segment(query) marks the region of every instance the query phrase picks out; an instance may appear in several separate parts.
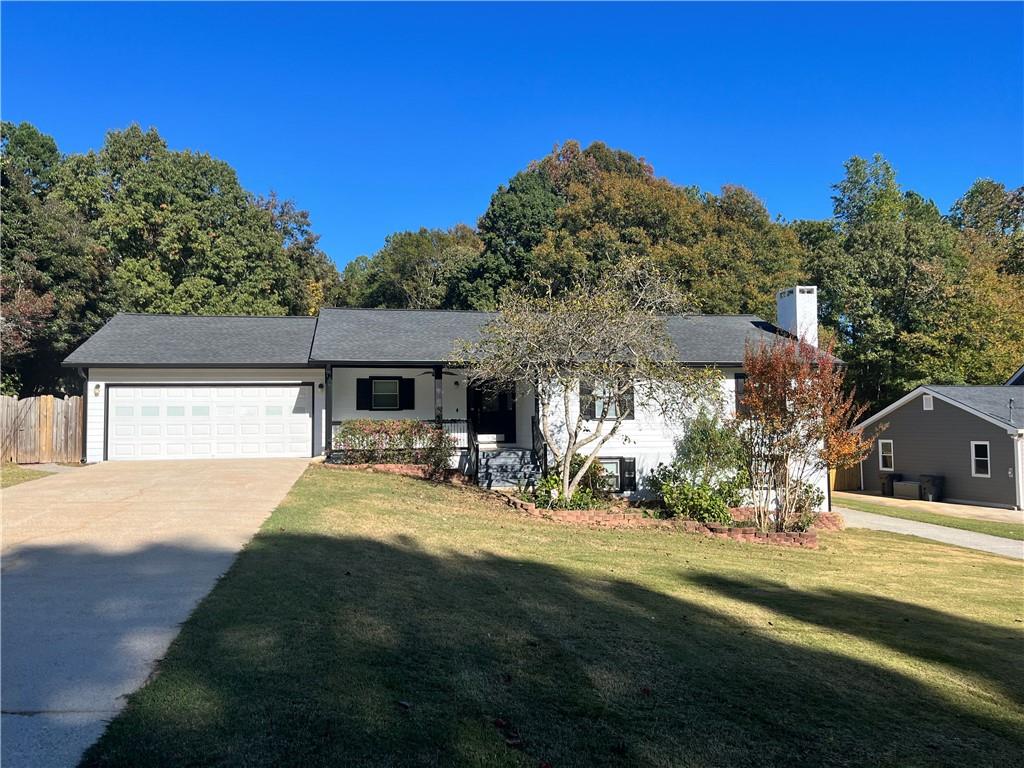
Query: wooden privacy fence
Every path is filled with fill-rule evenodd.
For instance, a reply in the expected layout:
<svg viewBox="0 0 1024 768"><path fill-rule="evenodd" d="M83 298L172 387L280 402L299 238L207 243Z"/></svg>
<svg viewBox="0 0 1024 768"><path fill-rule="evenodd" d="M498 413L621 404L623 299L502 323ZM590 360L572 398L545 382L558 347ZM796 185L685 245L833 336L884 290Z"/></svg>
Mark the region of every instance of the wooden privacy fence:
<svg viewBox="0 0 1024 768"><path fill-rule="evenodd" d="M59 398L49 395L22 399L8 396L0 396L0 438L2 442L0 458L4 462L29 463L76 463L81 461L83 453L83 413L82 398L78 396Z"/></svg>
<svg viewBox="0 0 1024 768"><path fill-rule="evenodd" d="M847 491L860 490L860 465L856 464L851 467L845 468L841 468L834 470L834 477L832 489L838 491Z"/></svg>

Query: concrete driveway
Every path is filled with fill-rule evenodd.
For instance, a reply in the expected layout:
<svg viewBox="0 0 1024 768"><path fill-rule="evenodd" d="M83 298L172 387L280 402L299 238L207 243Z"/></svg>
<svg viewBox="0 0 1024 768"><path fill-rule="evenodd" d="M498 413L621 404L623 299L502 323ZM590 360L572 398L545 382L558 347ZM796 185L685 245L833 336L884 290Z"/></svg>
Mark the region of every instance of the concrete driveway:
<svg viewBox="0 0 1024 768"><path fill-rule="evenodd" d="M17 485L1 492L2 510L2 733L0 760L5 768L74 765L131 693L144 682L195 605L202 599L306 468L308 459L131 462L99 464Z"/></svg>

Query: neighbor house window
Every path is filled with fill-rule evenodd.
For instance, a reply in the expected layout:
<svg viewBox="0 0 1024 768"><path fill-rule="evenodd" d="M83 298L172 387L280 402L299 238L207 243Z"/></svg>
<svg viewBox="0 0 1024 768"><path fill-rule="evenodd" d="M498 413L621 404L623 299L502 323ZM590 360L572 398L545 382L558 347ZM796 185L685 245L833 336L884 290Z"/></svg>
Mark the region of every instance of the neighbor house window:
<svg viewBox="0 0 1024 768"><path fill-rule="evenodd" d="M894 471L894 465L893 440L879 440L879 466L882 471Z"/></svg>
<svg viewBox="0 0 1024 768"><path fill-rule="evenodd" d="M928 411L933 411L933 395L926 394L922 396L923 410Z"/></svg>
<svg viewBox="0 0 1024 768"><path fill-rule="evenodd" d="M399 378L381 378L371 380L372 394L371 396L372 408L376 410L397 410L400 408L399 391Z"/></svg>
<svg viewBox="0 0 1024 768"><path fill-rule="evenodd" d="M972 467L972 476L975 477L987 478L991 477L990 456L989 442L985 441L971 441Z"/></svg>

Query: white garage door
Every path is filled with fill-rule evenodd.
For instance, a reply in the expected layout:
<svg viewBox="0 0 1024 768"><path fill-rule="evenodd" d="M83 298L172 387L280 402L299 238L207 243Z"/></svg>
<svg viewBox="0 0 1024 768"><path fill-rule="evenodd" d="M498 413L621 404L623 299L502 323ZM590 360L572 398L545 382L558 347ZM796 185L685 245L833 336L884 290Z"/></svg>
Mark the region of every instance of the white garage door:
<svg viewBox="0 0 1024 768"><path fill-rule="evenodd" d="M313 386L304 385L170 385L148 386L108 385L106 453L109 460L274 457L308 457L312 455L313 425Z"/></svg>

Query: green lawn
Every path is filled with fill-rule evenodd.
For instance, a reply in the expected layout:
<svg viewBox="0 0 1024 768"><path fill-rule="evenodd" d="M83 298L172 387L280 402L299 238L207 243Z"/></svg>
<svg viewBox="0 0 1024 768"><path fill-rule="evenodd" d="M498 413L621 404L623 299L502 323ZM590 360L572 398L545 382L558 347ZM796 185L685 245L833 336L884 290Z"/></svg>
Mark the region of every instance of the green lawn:
<svg viewBox="0 0 1024 768"><path fill-rule="evenodd" d="M657 530L592 530L524 518L477 492L381 474L311 467L186 624L151 682L136 694L84 759L84 765L406 766L997 766L1018 764L1024 747L1024 613L1020 562L868 530L823 535L819 551L775 548Z"/></svg>
<svg viewBox="0 0 1024 768"><path fill-rule="evenodd" d="M0 488L5 488L52 474L53 473L23 467L13 463L4 463L0 469Z"/></svg>
<svg viewBox="0 0 1024 768"><path fill-rule="evenodd" d="M835 507L844 507L882 515L982 533L1011 539L1024 540L1024 524L956 517L903 507L896 507L858 500L837 497L832 501Z"/></svg>

